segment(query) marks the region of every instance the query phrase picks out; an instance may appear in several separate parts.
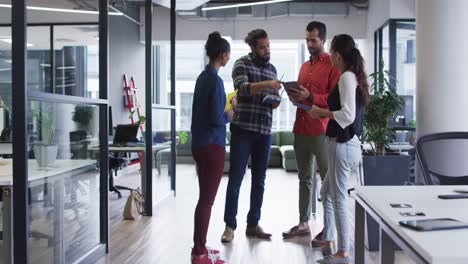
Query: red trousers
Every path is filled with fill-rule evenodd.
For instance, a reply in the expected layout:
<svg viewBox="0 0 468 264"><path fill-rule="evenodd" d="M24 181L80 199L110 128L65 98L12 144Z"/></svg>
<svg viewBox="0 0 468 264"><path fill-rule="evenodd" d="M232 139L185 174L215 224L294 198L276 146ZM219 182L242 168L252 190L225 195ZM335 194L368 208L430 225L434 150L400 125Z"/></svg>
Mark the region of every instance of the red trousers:
<svg viewBox="0 0 468 264"><path fill-rule="evenodd" d="M214 202L223 172L225 152L225 147L218 145L209 145L200 148L192 149L192 154L196 164L199 183L199 199L195 210L194 233L194 247L192 253L196 255L207 254L206 243L206 239L211 213L211 209Z"/></svg>

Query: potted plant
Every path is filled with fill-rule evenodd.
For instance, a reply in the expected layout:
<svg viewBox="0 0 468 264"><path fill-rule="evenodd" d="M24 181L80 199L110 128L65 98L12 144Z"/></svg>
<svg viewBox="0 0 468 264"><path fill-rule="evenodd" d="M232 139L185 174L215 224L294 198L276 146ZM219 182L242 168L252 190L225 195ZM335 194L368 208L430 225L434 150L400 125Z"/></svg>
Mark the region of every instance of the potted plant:
<svg viewBox="0 0 468 264"><path fill-rule="evenodd" d="M39 110L31 110L32 116L36 121L37 126L39 133L39 141L34 142L33 147L34 155L39 167L50 167L55 161L57 157L57 145L53 143L53 139L55 127L56 116L56 112L53 105L41 105Z"/></svg>
<svg viewBox="0 0 468 264"><path fill-rule="evenodd" d="M94 114L94 107L92 106L82 105L78 105L76 106L75 107L75 111L74 111L72 116L72 120L78 124L78 129L83 130L89 132L93 131L94 129L92 126L91 120L93 120Z"/></svg>
<svg viewBox="0 0 468 264"><path fill-rule="evenodd" d="M391 120L396 118L399 112L404 105L404 100L398 96L390 80L396 81L394 77L387 71L379 71L370 75L374 81L371 86L371 96L364 115L364 140L371 145L371 149L364 152L363 161L364 185L403 185L409 176L409 169L410 157L407 155L400 155L390 149L390 145L395 139L395 132L389 124ZM372 220L367 220L368 236L368 246L369 250L379 250L379 231L377 223ZM384 68L383 61L380 66L380 69Z"/></svg>

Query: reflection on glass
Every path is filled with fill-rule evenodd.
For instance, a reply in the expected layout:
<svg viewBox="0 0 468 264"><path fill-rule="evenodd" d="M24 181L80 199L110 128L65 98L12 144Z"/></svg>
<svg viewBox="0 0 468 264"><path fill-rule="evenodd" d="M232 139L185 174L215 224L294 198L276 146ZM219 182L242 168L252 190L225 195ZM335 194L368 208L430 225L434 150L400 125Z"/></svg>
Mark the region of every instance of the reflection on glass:
<svg viewBox="0 0 468 264"><path fill-rule="evenodd" d="M27 79L27 83L29 91L52 92L51 77L51 64L50 60L51 56L50 43L50 27L46 26L36 26L32 27L30 25L27 29Z"/></svg>
<svg viewBox="0 0 468 264"><path fill-rule="evenodd" d="M11 113L12 97L12 65L11 42L11 26L0 26L0 108L3 109L3 113ZM4 122L0 122L0 128L3 130L8 123L3 114L0 118Z"/></svg>
<svg viewBox="0 0 468 264"><path fill-rule="evenodd" d="M55 70L55 93L69 95L93 98L99 98L99 84L98 79L99 75L98 58L98 25L81 25L79 26L54 26L54 33Z"/></svg>
<svg viewBox="0 0 468 264"><path fill-rule="evenodd" d="M98 56L98 25L76 25L58 26L50 24L52 26L28 26L27 61L28 90L33 91L60 94L92 98L98 98L99 94L98 75L99 77ZM53 43L50 43L50 37L53 33Z"/></svg>
<svg viewBox="0 0 468 264"><path fill-rule="evenodd" d="M30 263L72 263L99 244L99 178L97 154L98 150L98 107L87 105L76 105L57 103L30 101L28 119L29 153L28 169L30 198Z"/></svg>
<svg viewBox="0 0 468 264"><path fill-rule="evenodd" d="M153 109L152 115L153 115L152 121L153 123L152 135L153 141L153 162L154 166L153 171L153 205L155 205L171 193L171 179L173 174L171 170L172 162L172 152L174 151L171 147L171 110L159 109ZM177 151L178 155L187 155L191 156L191 145L188 141L183 144L178 142L177 147Z"/></svg>
<svg viewBox="0 0 468 264"><path fill-rule="evenodd" d="M398 94L403 95L415 95L416 75L416 33L415 22L398 22L396 34L397 34L397 41L396 45L397 49L397 77L396 75L398 81L397 86L397 90Z"/></svg>
<svg viewBox="0 0 468 264"><path fill-rule="evenodd" d="M7 179L13 179L12 156L12 141L13 139L11 122L12 98L12 38L10 26L0 26L0 174L3 182L7 182ZM11 256L4 254L6 246L11 244L8 234L12 230L10 221L11 217L7 212L12 212L12 199L8 197L8 192L12 187L12 180L11 183L0 187L1 202L0 225L1 236L0 247L0 263L6 263L11 262ZM11 8L0 8L0 24L11 25ZM0 0L0 4L4 4L11 5L11 0Z"/></svg>
<svg viewBox="0 0 468 264"><path fill-rule="evenodd" d="M382 53L381 55L383 59L384 65L384 69L385 71L389 71L390 67L390 48L389 31L389 27L387 24L382 30Z"/></svg>

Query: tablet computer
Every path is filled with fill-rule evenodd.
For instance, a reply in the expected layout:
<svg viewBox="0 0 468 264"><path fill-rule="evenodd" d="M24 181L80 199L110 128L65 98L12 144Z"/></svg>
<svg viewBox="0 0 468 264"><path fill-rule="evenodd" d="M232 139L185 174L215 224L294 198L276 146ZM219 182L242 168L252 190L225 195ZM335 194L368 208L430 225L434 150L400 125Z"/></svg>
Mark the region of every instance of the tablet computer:
<svg viewBox="0 0 468 264"><path fill-rule="evenodd" d="M300 90L300 87L297 81L293 81L289 82L282 82L280 83L284 86L285 90L292 90L290 89Z"/></svg>
<svg viewBox="0 0 468 264"><path fill-rule="evenodd" d="M311 107L310 106L299 103L293 102L293 106L294 104L295 106L304 110L307 111L311 110Z"/></svg>
<svg viewBox="0 0 468 264"><path fill-rule="evenodd" d="M435 219L414 220L400 221L399 224L405 227L418 231L429 231L442 230L463 229L468 228L468 223L463 222L450 218L437 218Z"/></svg>

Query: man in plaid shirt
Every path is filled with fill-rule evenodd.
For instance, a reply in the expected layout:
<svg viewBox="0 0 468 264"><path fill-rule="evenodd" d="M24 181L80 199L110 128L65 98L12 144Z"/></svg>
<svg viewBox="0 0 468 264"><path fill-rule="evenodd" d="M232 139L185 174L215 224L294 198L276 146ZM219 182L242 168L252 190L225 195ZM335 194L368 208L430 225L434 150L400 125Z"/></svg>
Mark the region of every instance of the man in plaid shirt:
<svg viewBox="0 0 468 264"><path fill-rule="evenodd" d="M226 243L232 241L237 224L236 218L238 207L239 192L249 157L251 157L251 163L252 179L250 209L247 218L246 236L264 239L271 239L271 234L265 233L258 224L260 219L266 173L269 158L271 142L272 110L279 106L279 102L275 103L263 101L266 95L278 95L278 90L282 87L277 79L277 72L275 67L269 63L270 57L269 39L266 32L259 28L248 33L245 42L251 47L251 53L242 57L235 62L232 75L235 87L238 91L237 96L237 105L234 112L234 116L231 122L230 163L229 180L227 189L224 219L226 227L221 240Z"/></svg>

